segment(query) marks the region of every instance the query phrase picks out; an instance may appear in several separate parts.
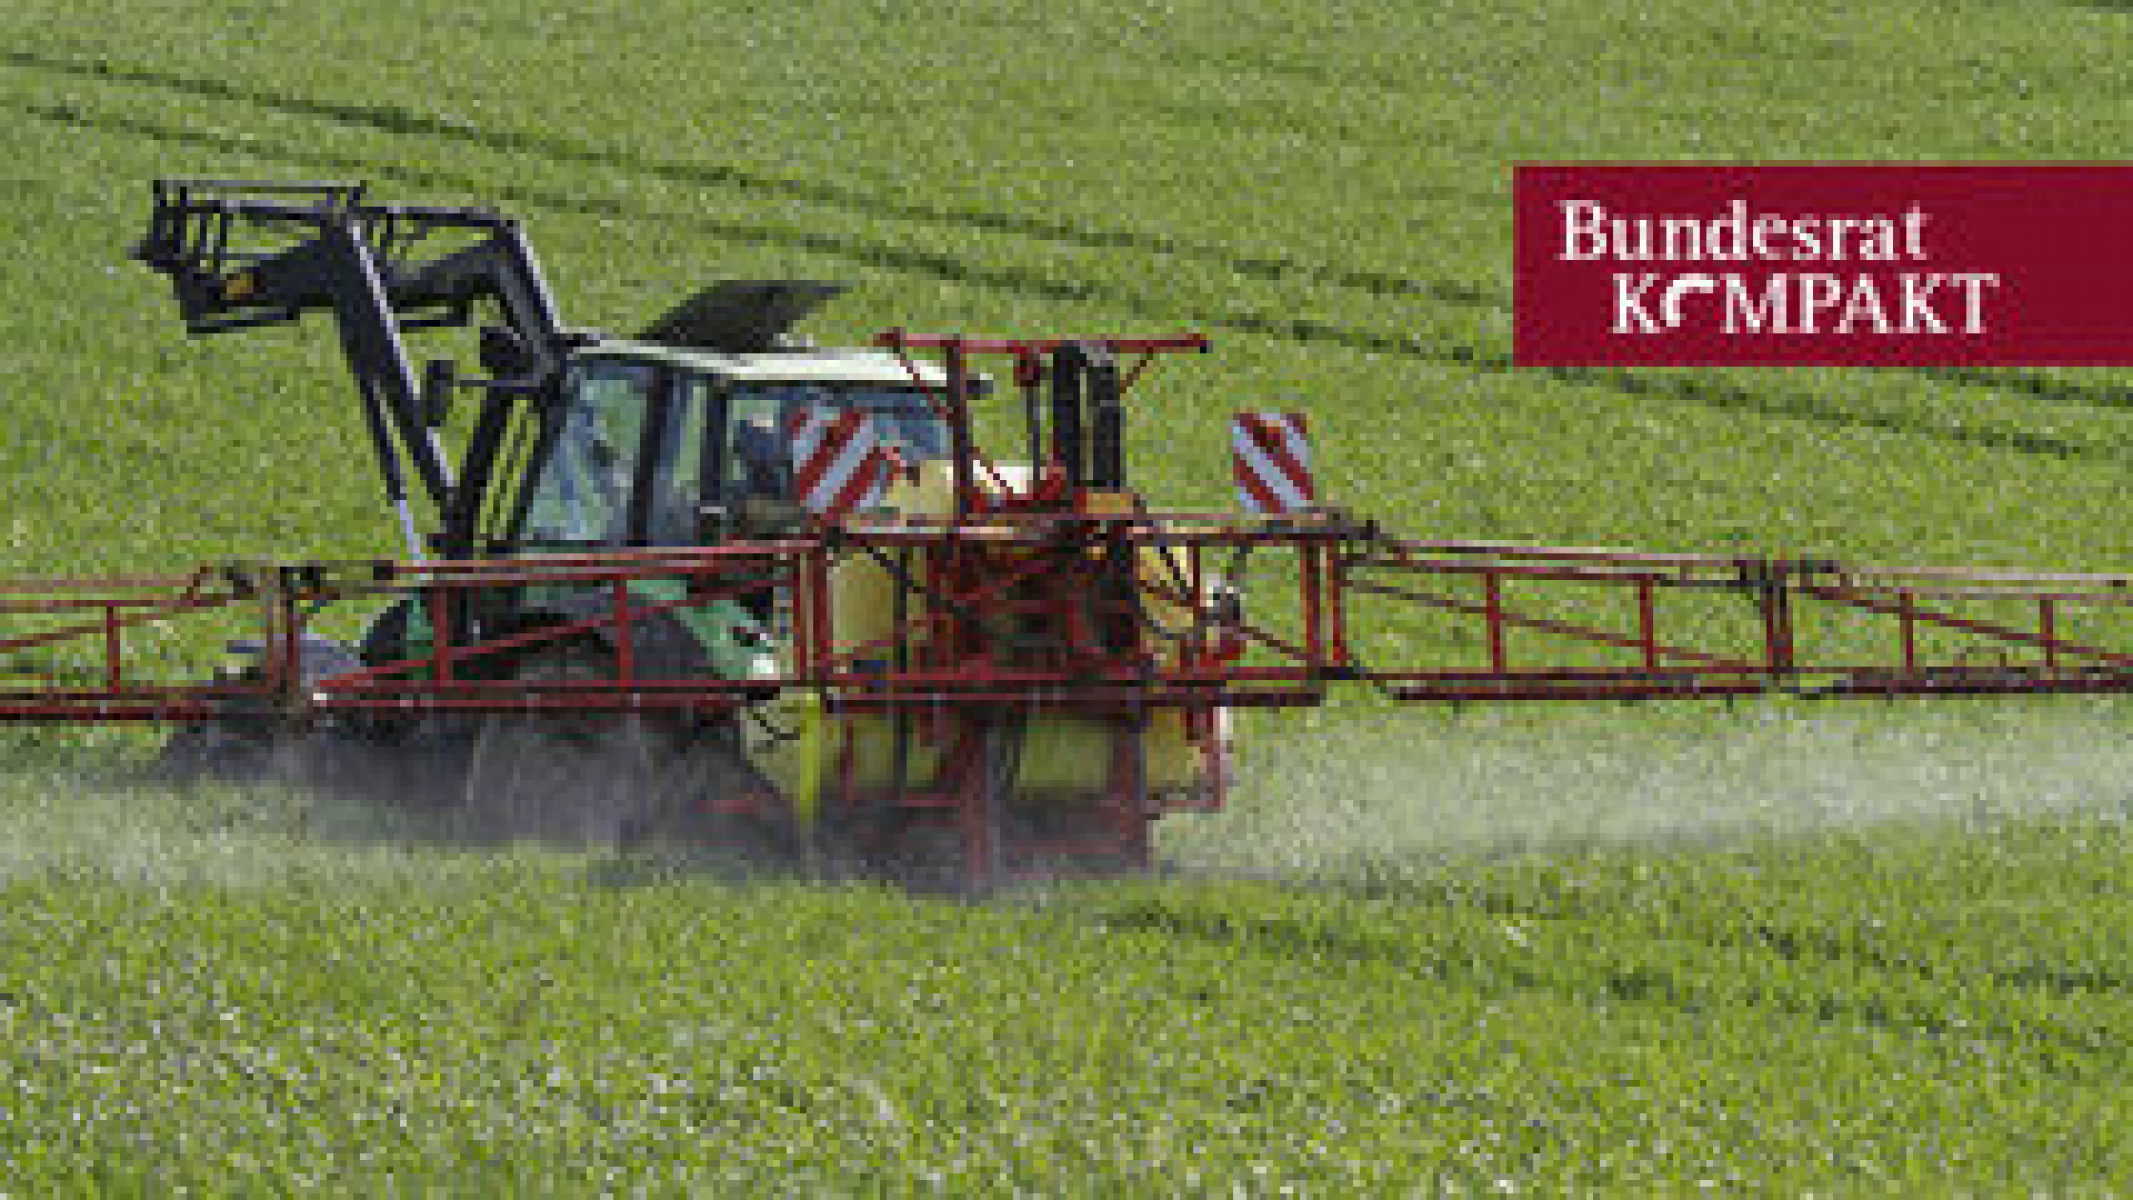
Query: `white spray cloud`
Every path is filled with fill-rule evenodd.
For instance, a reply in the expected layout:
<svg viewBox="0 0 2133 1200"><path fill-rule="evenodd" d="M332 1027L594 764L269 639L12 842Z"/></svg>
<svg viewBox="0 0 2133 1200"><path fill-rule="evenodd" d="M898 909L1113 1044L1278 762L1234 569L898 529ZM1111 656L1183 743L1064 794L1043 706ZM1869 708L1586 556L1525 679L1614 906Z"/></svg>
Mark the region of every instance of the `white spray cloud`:
<svg viewBox="0 0 2133 1200"><path fill-rule="evenodd" d="M1905 821L1980 823L2043 816L2123 817L2133 786L2133 715L2108 702L1965 699L1897 702L1750 703L1735 707L1594 708L1550 713L1476 710L1456 717L1411 713L1333 713L1292 732L1265 721L1253 732L1280 737L1249 755L1232 812L1209 818L1174 817L1164 830L1164 856L1183 873L1318 878L1423 872L1451 857L1604 846L1784 838Z"/></svg>

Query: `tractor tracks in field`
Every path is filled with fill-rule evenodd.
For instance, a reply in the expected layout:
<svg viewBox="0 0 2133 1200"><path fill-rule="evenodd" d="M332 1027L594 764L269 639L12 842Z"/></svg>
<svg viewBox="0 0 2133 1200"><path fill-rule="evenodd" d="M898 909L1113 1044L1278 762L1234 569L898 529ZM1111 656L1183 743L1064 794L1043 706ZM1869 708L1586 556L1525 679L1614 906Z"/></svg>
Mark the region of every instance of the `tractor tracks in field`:
<svg viewBox="0 0 2133 1200"><path fill-rule="evenodd" d="M1459 341L1380 331L1303 314L1283 315L1242 308L1163 310L1126 288L1012 267L979 265L963 253L928 250L869 237L695 213L658 212L557 189L440 168L390 162L88 109L77 102L15 101L15 111L36 119L224 153L282 161L311 170L377 175L570 213L681 225L736 244L797 250L896 272L1064 302L1096 304L1161 322L1498 374L1521 370L1569 386L1612 392L1627 398L1683 402L1724 413L1915 437L1993 451L2112 461L2133 457L2133 437L2121 441L2075 438L1912 411L1870 411L1811 393L1756 390L1705 373L1629 372L1596 368L1518 368L1508 352ZM848 187L774 175L731 164L680 161L606 149L547 134L492 128L387 104L340 103L101 58L75 59L16 48L0 50L0 66L88 82L129 85L400 136L410 136L697 188L719 189L809 205L852 218L994 234L1075 251L1121 253L1198 263L1250 281L1312 285L1378 300L1413 299L1455 309L1507 311L1509 298L1483 286L1309 263L1279 255L1251 254L1135 230L1107 229L977 208L904 203ZM1929 380L2019 393L2051 402L2133 413L2133 400L2124 391L2026 372L1941 369L1916 373Z"/></svg>
<svg viewBox="0 0 2133 1200"><path fill-rule="evenodd" d="M658 214L656 220L684 225L738 244L792 248L893 270L1067 300L1102 298L1089 286L1062 283L1025 272L971 268L953 256L824 234L693 214ZM302 167L383 175L408 182L457 189L481 187L481 181L445 170L381 164L373 160L318 151L297 151L227 134L180 128L138 118L89 113L74 105L18 104L15 111L40 119L134 136L149 140L285 162ZM492 200L530 204L552 211L607 218L641 216L620 206L591 203L584 197L522 183L500 182L483 189Z"/></svg>
<svg viewBox="0 0 2133 1200"><path fill-rule="evenodd" d="M495 128L423 114L395 104L343 104L107 60L77 61L15 49L0 51L0 64L91 81L126 83L169 90L208 100L239 103L296 117L319 119L393 135L426 136L505 154L534 156L553 162L594 167L692 187L719 188L809 204L854 216L998 233L1090 251L1128 251L1210 263L1237 275L1271 282L1300 280L1383 297L1413 295L1468 306L1494 302L1482 289L1364 270L1329 268L1279 256L1247 255L1135 230L1104 229L985 209L905 203L849 187L774 175L731 164L681 161L609 150L550 135ZM345 165L405 176L405 172L378 162L350 162ZM485 180L453 179L460 186L482 187Z"/></svg>

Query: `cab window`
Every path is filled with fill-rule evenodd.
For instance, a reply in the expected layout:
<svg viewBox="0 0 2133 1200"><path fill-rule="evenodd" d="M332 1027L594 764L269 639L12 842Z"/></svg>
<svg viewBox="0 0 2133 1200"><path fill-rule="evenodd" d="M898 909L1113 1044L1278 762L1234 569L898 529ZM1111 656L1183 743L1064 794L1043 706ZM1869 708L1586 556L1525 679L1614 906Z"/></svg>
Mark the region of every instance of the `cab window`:
<svg viewBox="0 0 2133 1200"><path fill-rule="evenodd" d="M730 398L728 462L732 464L725 488L725 504L738 504L745 494L785 496L791 485L790 434L802 409L812 406L860 410L868 414L878 443L894 449L907 464L948 456L948 430L925 392L914 388L788 384L736 387Z"/></svg>
<svg viewBox="0 0 2133 1200"><path fill-rule="evenodd" d="M631 492L649 403L659 373L649 364L615 360L592 360L575 367L565 386L565 404L546 458L540 465L528 505L522 538L534 546L619 545L626 539Z"/></svg>

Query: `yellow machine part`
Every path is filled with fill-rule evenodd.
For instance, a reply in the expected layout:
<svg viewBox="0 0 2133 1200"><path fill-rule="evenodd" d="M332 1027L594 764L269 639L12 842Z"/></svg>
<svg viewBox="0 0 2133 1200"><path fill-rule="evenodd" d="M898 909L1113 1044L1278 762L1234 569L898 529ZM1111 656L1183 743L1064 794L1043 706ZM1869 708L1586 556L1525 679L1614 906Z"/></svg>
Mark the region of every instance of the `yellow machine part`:
<svg viewBox="0 0 2133 1200"><path fill-rule="evenodd" d="M834 785L846 772L857 787L883 787L894 783L896 722L886 714L825 715L814 694L791 688L772 703L768 724L781 732L776 739L759 737L754 753L760 767L792 795L801 819L810 817L823 788ZM1098 718L1039 711L1024 728L1017 791L1028 794L1088 792L1107 786L1112 762L1111 726ZM887 637L896 624L898 587L888 570L872 557L852 555L835 565L831 580L835 641L839 651ZM1184 713L1173 708L1151 711L1143 748L1146 785L1151 792L1201 790L1210 784L1205 754L1189 736ZM948 512L952 486L946 462L932 462L916 482L899 481L885 497L886 505L902 513L936 515ZM928 733L922 710L911 710L904 776L909 786L922 787L935 778L939 758L948 748ZM1182 606L1148 601L1150 619L1181 631L1191 619ZM1095 496L1094 511L1131 511L1135 499L1127 492ZM1146 579L1168 578L1158 550L1143 549L1140 568ZM905 595L905 623L925 615L923 595Z"/></svg>

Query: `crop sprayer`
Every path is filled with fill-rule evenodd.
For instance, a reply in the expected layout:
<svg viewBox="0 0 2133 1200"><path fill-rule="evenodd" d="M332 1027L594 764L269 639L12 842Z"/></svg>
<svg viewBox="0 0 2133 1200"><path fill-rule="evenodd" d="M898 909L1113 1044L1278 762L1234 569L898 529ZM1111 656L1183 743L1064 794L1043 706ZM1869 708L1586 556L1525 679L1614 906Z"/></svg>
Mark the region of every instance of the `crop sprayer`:
<svg viewBox="0 0 2133 1200"><path fill-rule="evenodd" d="M693 296L631 340L567 327L518 223L491 210L371 204L359 185L159 181L139 260L170 279L188 331L203 336L332 315L406 555L389 561L218 562L181 576L0 582L0 720L173 723L162 763L185 777L348 779L452 809L473 827L577 844L674 836L768 856L823 855L895 876L979 889L1022 877L1146 869L1153 824L1168 813L1219 810L1234 779L1234 710L1318 706L1334 684L1366 685L1397 701L1611 700L1764 694L2121 692L2133 687L2132 576L1875 568L1809 558L1625 551L1405 539L1320 500L1301 414L1244 411L1229 426L1239 511L1160 511L1128 484L1124 429L1136 383L1165 355L1209 350L1203 337L984 339L887 331L869 348L819 349L790 330L838 288L809 282L720 283ZM159 679L142 643L206 621L251 626L216 679ZM974 440L973 405L995 401L994 362L1020 401L1019 461L989 456ZM477 376L451 356L415 364L407 343L423 330L478 328ZM1357 628L1392 632L1426 661L1390 664L1355 641ZM360 611L361 636L343 643L316 631L329 614Z"/></svg>

